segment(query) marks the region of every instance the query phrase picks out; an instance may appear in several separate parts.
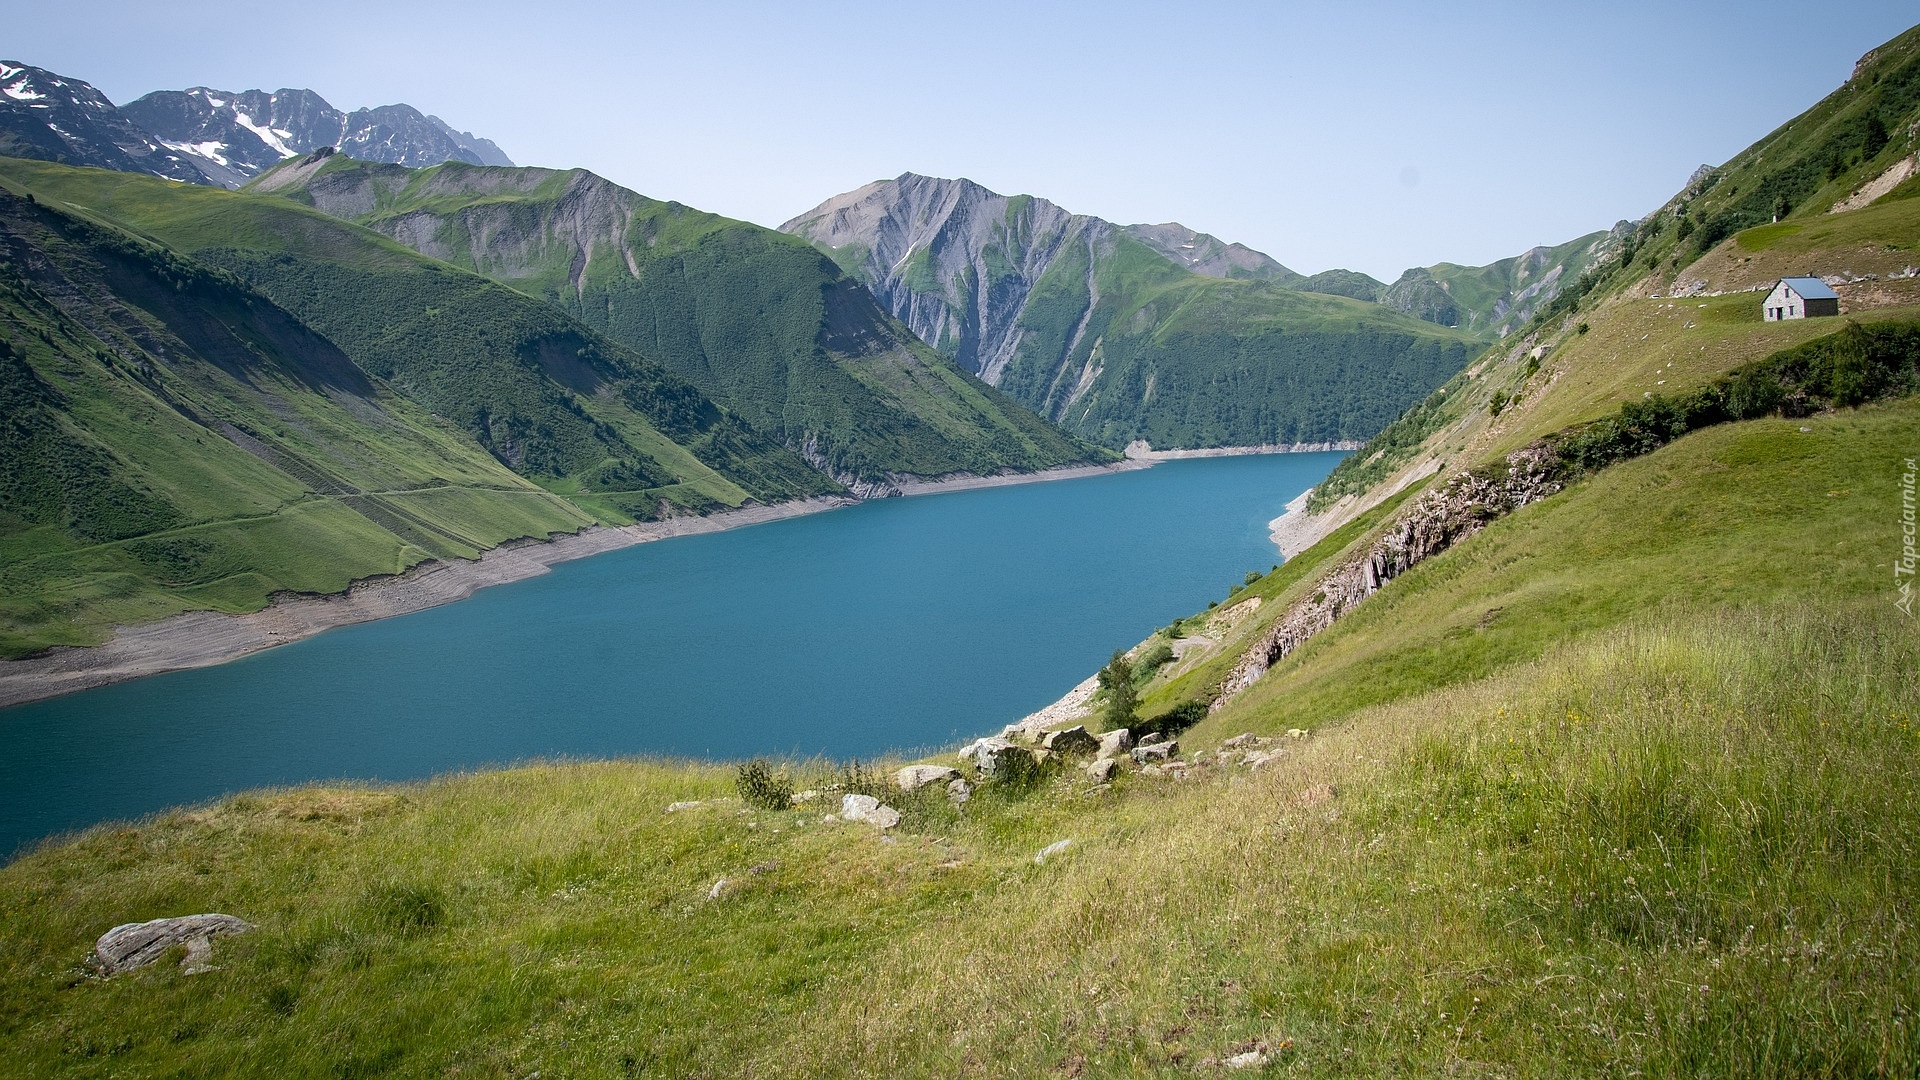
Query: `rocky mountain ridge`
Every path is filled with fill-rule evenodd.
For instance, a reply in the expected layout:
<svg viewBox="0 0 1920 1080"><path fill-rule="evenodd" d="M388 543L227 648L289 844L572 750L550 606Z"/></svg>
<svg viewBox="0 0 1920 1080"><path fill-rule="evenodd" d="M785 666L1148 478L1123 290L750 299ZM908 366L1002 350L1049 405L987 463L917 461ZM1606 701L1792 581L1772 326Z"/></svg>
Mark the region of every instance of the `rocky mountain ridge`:
<svg viewBox="0 0 1920 1080"><path fill-rule="evenodd" d="M174 180L206 184L210 179L193 156L171 148L130 120L92 85L17 61L0 61L0 155L155 175Z"/></svg>
<svg viewBox="0 0 1920 1080"><path fill-rule="evenodd" d="M200 159L203 169L229 187L235 187L282 160L330 146L357 159L419 167L455 159L473 164L511 166L513 162L492 142L452 128L448 123L402 103L342 112L308 89L250 90L241 93L196 87L182 91L154 91L124 106L122 112L169 147Z"/></svg>
<svg viewBox="0 0 1920 1080"><path fill-rule="evenodd" d="M497 145L402 103L343 113L312 90L247 91L238 93L199 87L183 91L156 91L119 107L89 83L17 61L0 62L0 155L155 175L174 180L235 188L282 160L331 146L364 160L422 166L451 160L490 165L513 165Z"/></svg>
<svg viewBox="0 0 1920 1080"><path fill-rule="evenodd" d="M1073 432L1116 449L1141 438L1162 449L1342 441L1369 434L1465 363L1467 344L1375 304L1295 289L1301 276L1262 254L1177 225L1123 226L1028 195L1003 196L973 182L906 174L832 198L781 227L813 242L870 289L887 310L960 366Z"/></svg>
<svg viewBox="0 0 1920 1080"><path fill-rule="evenodd" d="M1241 244L1223 241L1211 235L1193 230L1176 222L1154 225L1129 225L1123 227L1126 232L1177 264L1195 273L1211 277L1297 282L1302 276L1263 253Z"/></svg>

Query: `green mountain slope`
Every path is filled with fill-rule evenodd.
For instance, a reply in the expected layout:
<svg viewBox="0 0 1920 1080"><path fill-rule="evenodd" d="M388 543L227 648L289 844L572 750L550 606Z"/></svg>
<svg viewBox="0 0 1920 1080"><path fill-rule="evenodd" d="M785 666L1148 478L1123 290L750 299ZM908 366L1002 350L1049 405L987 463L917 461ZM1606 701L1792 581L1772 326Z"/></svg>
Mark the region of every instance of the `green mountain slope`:
<svg viewBox="0 0 1920 1080"><path fill-rule="evenodd" d="M1596 232L1559 245L1534 248L1521 255L1477 267L1443 263L1422 269L1444 294L1455 315L1449 324L1487 337L1500 338L1523 326L1566 287L1573 285L1588 268L1616 253L1634 228L1624 221L1611 230ZM1419 271L1412 271L1383 292L1382 302L1395 307L1397 291L1418 281Z"/></svg>
<svg viewBox="0 0 1920 1080"><path fill-rule="evenodd" d="M804 243L759 227L640 196L586 172L475 167L454 163L421 171L332 157L295 160L255 182L251 191L275 193L369 227L434 258L473 270L554 305L607 336L661 363L752 423L859 489L884 488L888 476L1031 470L1101 457L947 363L874 305L866 291Z"/></svg>
<svg viewBox="0 0 1920 1080"><path fill-rule="evenodd" d="M53 203L108 221L235 274L341 348L360 368L467 432L500 461L544 486L577 498L595 514L613 522L652 517L666 510L694 511L819 493L837 488L791 452L770 443L683 381L549 307L472 274L429 260L369 232L277 198L177 186L133 175L0 158L0 179Z"/></svg>
<svg viewBox="0 0 1920 1080"><path fill-rule="evenodd" d="M1367 437L1463 366L1479 346L1469 337L1366 302L1290 289L1291 271L1272 280L1230 279L1191 272L1126 229L1029 196L1003 197L972 183L905 174L837 197L785 224L783 230L812 240L867 284L892 312L954 361L1075 433L1115 449L1142 438L1161 448L1341 441Z"/></svg>
<svg viewBox="0 0 1920 1080"><path fill-rule="evenodd" d="M575 530L593 521L591 515L521 479L459 431L364 372L330 342L227 273L21 196L0 182L0 655L17 655L53 644L93 644L115 623L144 621L187 609L253 610L276 591L335 592L358 578L395 573L427 558L470 557L507 539Z"/></svg>

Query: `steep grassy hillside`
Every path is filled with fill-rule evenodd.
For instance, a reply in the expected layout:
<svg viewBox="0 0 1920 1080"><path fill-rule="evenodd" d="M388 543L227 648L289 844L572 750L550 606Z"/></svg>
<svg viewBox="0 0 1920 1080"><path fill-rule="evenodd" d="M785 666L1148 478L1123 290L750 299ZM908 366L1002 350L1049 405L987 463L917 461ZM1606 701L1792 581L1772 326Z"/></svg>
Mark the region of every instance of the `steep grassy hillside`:
<svg viewBox="0 0 1920 1080"><path fill-rule="evenodd" d="M733 801L728 769L639 763L543 767L395 789L319 789L241 797L43 849L0 870L0 1044L23 1075L158 1072L429 1075L1134 1075L1192 1071L1241 1053L1266 1053L1270 1075L1905 1075L1920 1065L1914 926L1920 646L1884 596L1884 517L1920 408L1906 401L1802 422L1731 425L1689 437L1492 526L1472 543L1414 570L1276 678L1289 693L1250 695L1188 736L1198 746L1243 729L1313 728L1259 770L1210 760L1181 780L1134 775L1093 791L1074 774L1021 789L986 787L957 815L941 795L913 802L894 843L863 825L822 825L820 808L758 811ZM216 944L217 972L185 977L167 965L103 981L79 973L94 935L126 919L207 910L241 914L260 930ZM1756 512L1810 519L1745 537ZM1651 494L1688 518L1642 512ZM813 765L795 774L803 785L833 779ZM1073 843L1039 864L1034 853L1063 838Z"/></svg>
<svg viewBox="0 0 1920 1080"><path fill-rule="evenodd" d="M76 214L115 224L238 277L334 343L363 371L463 430L503 464L553 490L576 497L596 516L615 522L656 516L665 510L697 511L837 490L834 484L669 373L543 304L469 273L428 260L381 237L277 198L174 185L148 177L0 158L0 182Z"/></svg>
<svg viewBox="0 0 1920 1080"><path fill-rule="evenodd" d="M1920 140L1920 26L1863 56L1848 83L1717 169L1703 167L1688 186L1642 224L1627 249L1621 277L1647 280L1646 291L1710 291L1723 285L1702 283L1687 267L1738 233L1778 221L1811 226L1840 207L1870 205L1875 190L1870 185L1899 167L1910 171ZM1910 181L1879 198L1898 199L1920 192L1920 185ZM1840 266L1794 266L1794 273L1836 274ZM1749 240L1767 244L1765 231L1748 232Z"/></svg>
<svg viewBox="0 0 1920 1080"><path fill-rule="evenodd" d="M429 256L476 271L557 306L610 338L660 362L718 401L851 484L883 482L889 474L937 475L1037 469L1101 457L946 362L875 306L869 295L806 243L759 227L640 196L583 171L483 168L454 163L420 171L335 157L294 161L253 184L254 191L276 193L369 227Z"/></svg>
<svg viewBox="0 0 1920 1080"><path fill-rule="evenodd" d="M957 363L1074 433L1115 449L1142 438L1159 448L1339 441L1366 438L1461 368L1480 347L1471 337L1369 303L1287 287L1292 273L1266 280L1197 274L1126 229L1028 196L1003 197L970 182L907 175L837 197L785 224L783 230L812 240L865 282L894 314Z"/></svg>
<svg viewBox="0 0 1920 1080"><path fill-rule="evenodd" d="M0 188L0 567L0 655L14 656L50 645L97 643L114 624L149 620L185 609L253 610L278 590L332 593L357 578L394 573L427 558L470 557L509 538L579 529L593 518L510 472L458 431L366 374L336 347L233 276Z"/></svg>

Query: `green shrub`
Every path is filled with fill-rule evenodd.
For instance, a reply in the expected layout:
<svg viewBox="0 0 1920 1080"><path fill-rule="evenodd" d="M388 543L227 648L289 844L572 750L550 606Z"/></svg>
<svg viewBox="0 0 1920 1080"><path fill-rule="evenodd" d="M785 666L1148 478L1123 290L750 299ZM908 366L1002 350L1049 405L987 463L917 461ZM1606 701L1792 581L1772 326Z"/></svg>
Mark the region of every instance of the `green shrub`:
<svg viewBox="0 0 1920 1080"><path fill-rule="evenodd" d="M735 783L737 793L743 802L750 806L771 810L780 810L790 808L794 790L790 781L784 775L776 773L764 760L755 759L739 766Z"/></svg>
<svg viewBox="0 0 1920 1080"><path fill-rule="evenodd" d="M1208 709L1205 703L1195 700L1186 700L1149 719L1138 721L1132 728L1135 738L1156 733L1171 737L1178 735L1207 717Z"/></svg>
<svg viewBox="0 0 1920 1080"><path fill-rule="evenodd" d="M1106 706L1102 714L1105 730L1131 727L1139 700L1135 680L1135 668L1123 650L1116 650L1105 667L1098 674L1099 687L1106 695Z"/></svg>
<svg viewBox="0 0 1920 1080"><path fill-rule="evenodd" d="M1138 687L1151 679L1158 670L1174 659L1174 653L1169 644L1163 641L1156 643L1144 652L1134 664L1133 682Z"/></svg>
<svg viewBox="0 0 1920 1080"><path fill-rule="evenodd" d="M1659 395L1624 403L1615 415L1548 438L1559 459L1571 472L1593 471L1620 460L1645 454L1686 433L1716 424L1777 414L1789 417L1804 416L1824 408L1854 406L1872 400L1920 392L1920 323L1892 323L1864 326L1851 322L1843 329L1746 365L1690 393L1676 396Z"/></svg>

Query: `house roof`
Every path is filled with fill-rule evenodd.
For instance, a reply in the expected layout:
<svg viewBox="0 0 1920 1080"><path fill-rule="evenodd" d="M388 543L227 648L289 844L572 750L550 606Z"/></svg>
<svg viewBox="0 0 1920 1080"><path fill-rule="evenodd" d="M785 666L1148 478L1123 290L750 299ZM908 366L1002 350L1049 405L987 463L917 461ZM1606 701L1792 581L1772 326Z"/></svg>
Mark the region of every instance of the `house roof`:
<svg viewBox="0 0 1920 1080"><path fill-rule="evenodd" d="M1780 283L1786 284L1804 299L1838 299L1838 295L1818 277L1790 277L1781 279Z"/></svg>

